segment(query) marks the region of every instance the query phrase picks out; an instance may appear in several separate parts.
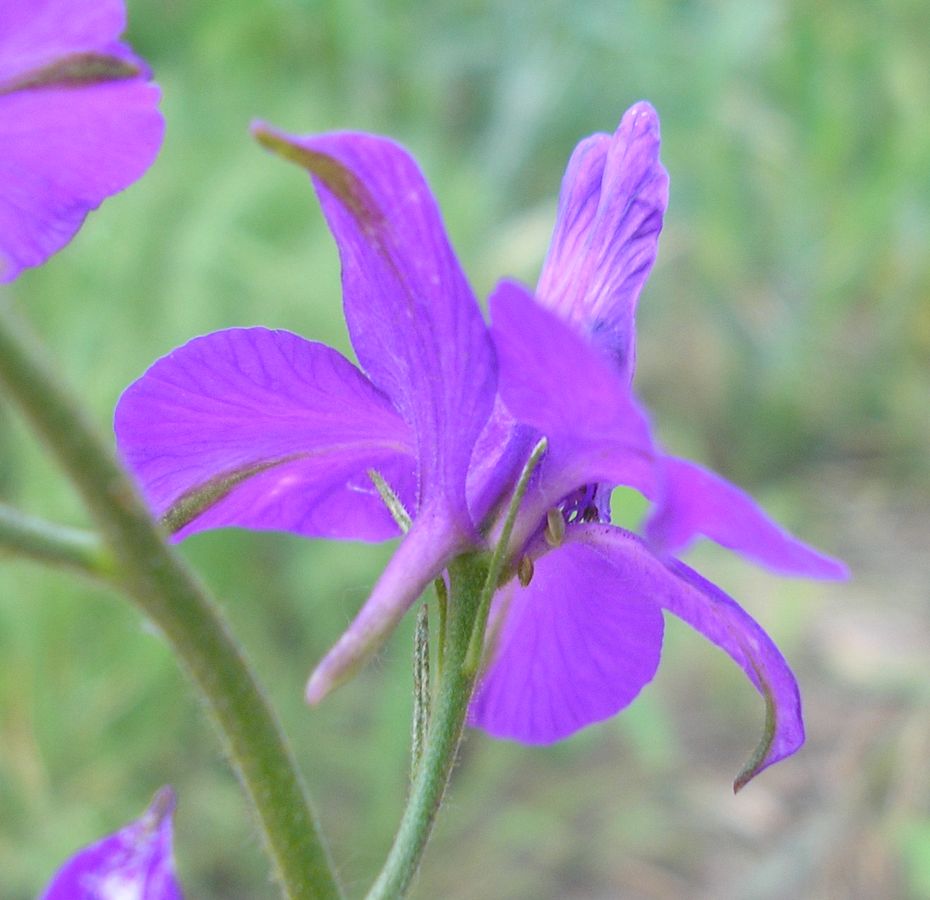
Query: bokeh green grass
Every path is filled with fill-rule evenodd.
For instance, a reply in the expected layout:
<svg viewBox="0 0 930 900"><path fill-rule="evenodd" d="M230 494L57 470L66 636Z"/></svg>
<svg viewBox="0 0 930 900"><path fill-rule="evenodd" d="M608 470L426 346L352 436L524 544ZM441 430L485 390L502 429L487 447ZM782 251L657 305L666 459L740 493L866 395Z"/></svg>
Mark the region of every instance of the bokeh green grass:
<svg viewBox="0 0 930 900"><path fill-rule="evenodd" d="M927 723L925 566L917 561L928 537L930 414L930 76L926 60L930 7L919 0L796 2L410 2L262 0L132 0L129 35L158 74L168 128L164 151L147 178L96 212L69 249L13 286L15 297L103 427L118 395L152 360L196 334L234 325L280 326L350 351L340 313L337 256L304 176L256 148L246 131L253 116L295 131L353 128L389 133L415 151L440 200L450 233L480 297L505 273L533 281L547 242L563 163L581 135L612 128L627 105L645 96L659 108L673 193L659 261L641 304L638 383L670 448L700 458L744 484L801 535L849 559L858 578L849 589L780 582L706 548L695 559L765 622L796 664L808 699L810 747L732 800L726 785L752 745L762 714L756 697L734 667L683 629L671 624L661 675L624 716L550 749L532 749L469 737L447 809L415 892L421 898L915 896L927 887L928 787L913 761L930 749ZM0 897L28 898L72 849L134 817L164 781L179 789L177 857L191 897L234 900L275 896L241 797L196 700L161 642L123 600L60 574L5 558L0 561ZM183 551L215 590L264 678L296 745L348 886L360 895L390 842L404 795L408 736L410 622L375 664L316 711L301 704L303 679L359 605L390 548L338 545L229 531L188 540ZM15 416L0 399L0 497L34 513L85 525L81 509ZM850 606L884 626L895 616L890 648L844 618ZM903 658L903 674L890 686L873 674ZM918 642L911 657L893 639L900 634Z"/></svg>

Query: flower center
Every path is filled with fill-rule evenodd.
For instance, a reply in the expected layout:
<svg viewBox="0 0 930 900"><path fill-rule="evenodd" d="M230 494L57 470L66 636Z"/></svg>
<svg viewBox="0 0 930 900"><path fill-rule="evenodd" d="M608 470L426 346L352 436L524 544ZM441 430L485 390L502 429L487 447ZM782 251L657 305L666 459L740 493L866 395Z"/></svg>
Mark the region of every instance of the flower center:
<svg viewBox="0 0 930 900"><path fill-rule="evenodd" d="M572 524L582 522L610 522L610 500L611 488L607 485L594 483L582 486L565 497L560 503L558 507L562 513L567 524Z"/></svg>

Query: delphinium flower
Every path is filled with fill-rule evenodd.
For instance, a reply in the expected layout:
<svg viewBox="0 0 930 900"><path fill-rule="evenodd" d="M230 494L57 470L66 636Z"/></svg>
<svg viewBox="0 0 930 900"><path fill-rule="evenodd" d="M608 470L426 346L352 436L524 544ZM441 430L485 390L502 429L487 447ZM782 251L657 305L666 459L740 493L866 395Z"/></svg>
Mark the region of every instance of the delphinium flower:
<svg viewBox="0 0 930 900"><path fill-rule="evenodd" d="M783 657L759 625L727 595L672 556L702 535L778 573L829 579L845 578L846 567L795 539L772 522L744 492L696 464L667 455L655 443L649 464L611 448L624 437L612 417L628 403L635 359L634 307L654 261L668 194L668 177L659 160L659 120L650 105L641 102L628 110L614 135L594 135L576 147L564 178L553 238L535 294L505 281L489 301L500 370L499 389L510 415L548 437L549 449L514 533L512 547L525 572L498 595L489 637L491 661L472 703L471 722L499 736L540 743L556 740L622 709L653 676L659 659L663 628L661 609L677 615L729 654L765 698L768 716L762 742L736 781L737 788L764 768L798 749L804 737L798 686ZM642 538L610 524L610 491L615 484L633 486L654 502Z"/></svg>
<svg viewBox="0 0 930 900"><path fill-rule="evenodd" d="M174 792L166 786L160 790L142 816L111 835L81 850L61 867L40 900L162 900L182 900L182 893L175 871L172 846L172 819L175 803Z"/></svg>
<svg viewBox="0 0 930 900"><path fill-rule="evenodd" d="M119 448L155 512L178 537L227 524L343 539L380 540L399 533L372 471L409 513L413 523L357 617L310 678L307 699L316 703L370 655L410 604L458 553L486 548L501 539L503 513L525 460L542 435L549 443L513 522L500 589L494 597L486 640L486 667L471 707L471 722L495 735L536 743L554 741L624 708L654 674L660 656L664 609L678 615L731 655L766 699L768 715L764 740L737 783L795 750L803 739L797 684L769 637L734 601L670 555L701 534L780 572L841 578L844 568L781 531L739 490L713 474L661 452L632 393L635 303L655 257L667 195L667 176L658 161L658 119L647 103L629 109L614 136L596 135L578 145L565 176L553 241L535 294L512 282L502 282L489 301L493 327L488 331L446 238L435 203L413 160L395 143L368 135L348 133L299 138L260 125L254 130L262 143L309 170L341 255L346 320L363 373L334 351L285 332L241 328L200 337L158 361L122 395L114 417ZM610 524L609 495L616 484L633 486L653 502L645 539Z"/></svg>
<svg viewBox="0 0 930 900"><path fill-rule="evenodd" d="M24 268L38 265L70 241L90 210L140 177L153 161L163 138L163 121L157 107L160 92L150 81L147 66L118 38L126 26L123 0L4 0L0 7L0 281L12 281Z"/></svg>

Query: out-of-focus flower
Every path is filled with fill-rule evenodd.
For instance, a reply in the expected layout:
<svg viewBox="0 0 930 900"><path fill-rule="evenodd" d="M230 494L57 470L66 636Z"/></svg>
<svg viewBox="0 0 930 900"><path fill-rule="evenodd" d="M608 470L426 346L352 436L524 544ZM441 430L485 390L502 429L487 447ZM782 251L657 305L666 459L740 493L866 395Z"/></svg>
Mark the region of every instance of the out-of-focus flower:
<svg viewBox="0 0 930 900"><path fill-rule="evenodd" d="M780 653L761 628L735 602L670 555L703 534L775 571L826 578L843 577L845 568L781 531L742 491L694 464L668 456L657 446L631 390L635 352L634 306L654 260L667 197L667 176L658 159L658 119L644 102L628 111L614 136L597 135L579 144L566 173L552 245L535 296L515 283L503 282L491 298L493 344L447 241L434 200L410 156L389 141L357 133L297 139L257 125L262 143L309 170L341 253L346 320L364 374L332 350L284 332L235 329L198 338L159 361L123 394L115 414L118 445L155 511L178 536L225 525L286 530L307 535L376 540L398 532L368 474L376 469L413 517L413 524L357 618L311 677L307 697L315 703L367 657L431 579L458 553L496 541L506 500L533 445L544 435L549 444L517 515L507 554L506 580L494 599L488 638L488 664L471 707L471 722L496 735L537 743L557 740L626 706L655 672L660 656L664 609L681 617L733 657L765 699L768 715L764 739L737 784L801 746L803 733L797 684ZM610 492L615 485L634 486L654 503L644 540L610 524Z"/></svg>
<svg viewBox="0 0 930 900"><path fill-rule="evenodd" d="M123 0L5 0L0 6L0 281L12 281L23 268L37 266L72 239L90 210L140 177L156 157L163 135L163 120L157 109L159 91L150 81L148 69L118 38L126 26Z"/></svg>
<svg viewBox="0 0 930 900"><path fill-rule="evenodd" d="M43 894L40 900L182 900L182 892L176 876L172 848L172 818L176 799L170 787L163 787L143 815L117 832L81 850L61 867Z"/></svg>

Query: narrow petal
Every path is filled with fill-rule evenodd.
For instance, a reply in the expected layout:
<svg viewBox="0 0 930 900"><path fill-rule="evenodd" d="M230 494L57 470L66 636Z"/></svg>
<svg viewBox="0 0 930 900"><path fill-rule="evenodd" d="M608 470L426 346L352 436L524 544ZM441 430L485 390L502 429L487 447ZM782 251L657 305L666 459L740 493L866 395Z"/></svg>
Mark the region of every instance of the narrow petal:
<svg viewBox="0 0 930 900"><path fill-rule="evenodd" d="M629 485L648 493L653 492L653 447L647 419L634 400L629 385L609 362L567 324L537 303L521 285L505 281L498 285L490 300L492 331L500 367L499 390L505 403L517 421L533 427L549 439L550 447L545 467L551 478L557 470L560 489L569 490L585 483L606 482Z"/></svg>
<svg viewBox="0 0 930 900"><path fill-rule="evenodd" d="M355 350L363 368L395 404L415 432L420 482L420 506L443 505L447 515L462 531L471 531L465 496L465 481L472 448L492 408L495 392L495 363L489 336L475 299L450 246L435 201L417 165L403 149L389 140L369 135L345 133L303 138L291 137L260 124L253 127L257 138L266 146L309 170L340 251L346 316Z"/></svg>
<svg viewBox="0 0 930 900"><path fill-rule="evenodd" d="M843 563L823 554L789 534L765 515L748 494L722 478L690 461L666 456L661 459L660 501L645 526L645 534L658 551L675 556L687 547L697 536L702 535L775 572L821 579L846 579L849 572Z"/></svg>
<svg viewBox="0 0 930 900"><path fill-rule="evenodd" d="M254 328L226 330L197 338L155 363L120 399L114 418L119 452L140 483L153 510L181 537L203 529L234 525L247 528L284 530L305 535L379 540L399 533L367 474L376 468L405 503L413 503L415 478L410 430L387 400L352 364L334 350L287 332Z"/></svg>
<svg viewBox="0 0 930 900"><path fill-rule="evenodd" d="M796 681L782 654L761 627L733 599L681 562L673 559L666 564L656 558L638 537L615 526L585 525L572 530L572 537L599 549L612 560L626 559L630 569L637 572L638 583L658 605L682 619L723 650L739 665L765 700L766 719L762 738L751 758L735 781L733 789L738 790L762 770L797 751L804 742L800 695Z"/></svg>
<svg viewBox="0 0 930 900"><path fill-rule="evenodd" d="M415 520L375 585L371 594L349 627L313 672L307 685L306 698L308 703L317 704L334 689L352 677L377 651L407 610L461 549L461 536L452 524L422 512Z"/></svg>
<svg viewBox="0 0 930 900"><path fill-rule="evenodd" d="M647 102L639 102L627 111L613 136L597 134L580 143L570 159L563 181L554 233L536 291L540 301L584 333L613 358L627 380L632 379L635 353L635 311L638 297L654 263L668 197L668 175L659 160L659 122L656 112Z"/></svg>
<svg viewBox="0 0 930 900"><path fill-rule="evenodd" d="M121 5L107 1L97 6L86 2L66 3L54 0L33 3L13 2L4 4L0 19L0 282L13 280L23 268L38 265L72 239L89 211L140 177L154 160L162 140L164 124L157 107L160 92L149 81L145 67L116 39L125 24Z"/></svg>
<svg viewBox="0 0 930 900"><path fill-rule="evenodd" d="M629 704L655 673L660 659L663 630L662 614L649 593L650 583L622 557L610 559L582 544L569 542L538 559L529 586L513 588L491 664L482 678L470 709L470 722L493 735L529 743L549 743L565 737L586 726L610 717Z"/></svg>
<svg viewBox="0 0 930 900"><path fill-rule="evenodd" d="M174 791L167 787L158 792L149 808L141 817L114 834L80 851L59 869L40 900L178 900L182 900L182 893L175 871L172 844L172 819L175 803Z"/></svg>

